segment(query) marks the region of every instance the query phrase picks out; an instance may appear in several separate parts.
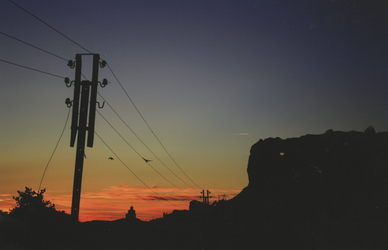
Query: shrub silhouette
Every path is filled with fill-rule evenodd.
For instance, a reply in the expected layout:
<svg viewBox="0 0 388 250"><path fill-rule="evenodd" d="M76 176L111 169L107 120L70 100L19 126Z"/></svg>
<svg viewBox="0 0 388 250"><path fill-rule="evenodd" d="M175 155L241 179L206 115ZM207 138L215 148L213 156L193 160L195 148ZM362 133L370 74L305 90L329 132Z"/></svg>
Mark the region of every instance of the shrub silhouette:
<svg viewBox="0 0 388 250"><path fill-rule="evenodd" d="M13 198L16 202L16 207L11 210L10 216L29 221L39 220L49 215L56 211L55 209L55 205L48 201L44 200L44 194L46 190L44 189L37 191L32 190L31 188L25 187L25 191L17 191L19 196Z"/></svg>

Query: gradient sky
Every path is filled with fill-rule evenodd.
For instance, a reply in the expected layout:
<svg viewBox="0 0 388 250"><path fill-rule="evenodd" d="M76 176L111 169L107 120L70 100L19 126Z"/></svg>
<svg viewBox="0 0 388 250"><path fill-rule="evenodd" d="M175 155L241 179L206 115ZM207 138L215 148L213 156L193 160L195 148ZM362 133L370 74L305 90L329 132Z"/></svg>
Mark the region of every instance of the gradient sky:
<svg viewBox="0 0 388 250"><path fill-rule="evenodd" d="M201 1L117 1L105 0L85 1L13 0L18 4L84 47L106 60L141 113L170 154L191 180L187 178L166 153L137 112L108 68L100 69L99 79L107 78L112 84L98 91L136 134L179 178L163 166L123 123L107 105L99 111L143 158L152 159L151 165L172 183L160 177L97 113L95 130L126 166L120 162L103 142L96 136L93 148L86 148L80 210L80 220L123 218L130 207L134 205L138 218L146 220L161 217L163 212L170 212L174 209L187 209L190 200L199 198L201 189L210 190L213 196L212 202L225 193L229 199L238 193L248 184L247 167L250 147L260 139L271 137L287 138L322 133L329 129L347 131L353 130L362 131L371 124L378 131L388 131L388 3L384 0L355 1L345 0ZM26 186L37 189L48 161L63 129L68 112L64 100L73 96L73 88L67 88L63 79L0 62L0 150L0 209L7 211L15 206L13 197ZM67 62L10 38L7 34L69 60L75 60L75 54L87 52L10 2L2 0L0 6L0 59L65 77L74 78L74 70L66 66ZM45 198L54 202L59 209L70 213L75 157L75 148L70 148L70 119L61 141L47 169L42 186L47 189ZM135 177L126 167L131 169L153 192ZM91 73L85 68L86 78ZM161 201L160 197L166 198L169 202Z"/></svg>

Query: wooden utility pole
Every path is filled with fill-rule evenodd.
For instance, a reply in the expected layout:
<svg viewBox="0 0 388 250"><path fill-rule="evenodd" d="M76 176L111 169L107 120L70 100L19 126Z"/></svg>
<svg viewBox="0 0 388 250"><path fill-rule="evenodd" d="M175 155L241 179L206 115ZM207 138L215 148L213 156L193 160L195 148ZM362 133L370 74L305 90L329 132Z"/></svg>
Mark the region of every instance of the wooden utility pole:
<svg viewBox="0 0 388 250"><path fill-rule="evenodd" d="M206 204L208 204L209 206L210 200L208 200L212 197L208 195L211 193L208 189L207 191Z"/></svg>
<svg viewBox="0 0 388 250"><path fill-rule="evenodd" d="M77 146L74 178L71 215L75 221L78 221L79 213L83 166L85 153L86 132L88 131L87 147L93 147L94 137L95 114L98 80L98 73L99 65L103 68L106 64L105 60L100 63L100 58L99 54L76 54L76 62L69 61L68 66L74 69L74 62L75 64L75 80L69 84L69 79L64 79L69 88L74 82L74 94L73 101L66 100L67 107L73 107L72 112L72 118L71 133L70 146L74 147L76 137L77 135ZM93 56L92 81L85 80L81 81L82 69L82 56ZM105 87L106 83L105 79L101 85L101 87Z"/></svg>
<svg viewBox="0 0 388 250"><path fill-rule="evenodd" d="M209 196L211 192L208 190L207 189L206 195L205 197L205 192L203 189L201 192L202 196L200 198L204 199L203 200L203 204L205 204L209 205L209 198L211 198L211 196Z"/></svg>

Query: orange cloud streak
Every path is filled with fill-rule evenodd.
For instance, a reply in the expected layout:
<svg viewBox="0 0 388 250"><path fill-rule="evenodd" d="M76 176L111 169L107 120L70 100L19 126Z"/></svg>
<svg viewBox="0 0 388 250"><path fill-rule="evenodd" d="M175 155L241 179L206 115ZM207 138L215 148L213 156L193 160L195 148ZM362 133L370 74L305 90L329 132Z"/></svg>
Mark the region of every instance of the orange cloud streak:
<svg viewBox="0 0 388 250"><path fill-rule="evenodd" d="M0 210L4 212L8 212L13 208L15 207L15 201L12 197L14 196L10 194L0 194Z"/></svg>
<svg viewBox="0 0 388 250"><path fill-rule="evenodd" d="M238 133L233 135L243 135L241 136L249 135L249 133Z"/></svg>
<svg viewBox="0 0 388 250"><path fill-rule="evenodd" d="M172 187L159 187L155 186L150 189L138 185L130 186L124 183L118 186L112 186L97 192L87 192L81 194L80 212L79 221L104 220L114 220L123 218L132 205L136 211L137 218L146 221L156 218L162 217L164 212L170 213L174 210L178 210L189 209L189 202L192 200L200 200L201 195L199 190L191 189L180 190ZM49 200L55 204L56 209L70 213L71 207L71 192L67 190L53 191L48 190L45 194L45 200ZM8 211L13 208L16 204L11 195L0 195L0 208L4 211ZM213 197L213 201L218 199L217 193L223 196L225 194L227 198L231 198L239 193L241 189L233 190L211 190Z"/></svg>

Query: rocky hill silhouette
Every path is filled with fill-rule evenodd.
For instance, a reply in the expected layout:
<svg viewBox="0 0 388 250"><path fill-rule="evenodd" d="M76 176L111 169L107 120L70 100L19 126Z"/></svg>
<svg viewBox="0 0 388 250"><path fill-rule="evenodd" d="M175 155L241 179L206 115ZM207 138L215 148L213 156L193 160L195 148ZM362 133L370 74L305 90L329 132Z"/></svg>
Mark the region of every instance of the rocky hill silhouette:
<svg viewBox="0 0 388 250"><path fill-rule="evenodd" d="M0 224L0 244L11 249L387 249L388 217L388 132L377 133L370 127L363 132L343 132L330 130L320 135L307 135L291 139L270 138L259 141L251 147L247 171L250 184L231 200L221 200L209 206L198 201L191 201L189 210L176 210L157 219L147 222L134 219L124 219L111 222L96 221L76 224L60 222L48 225L47 220L42 226L12 219Z"/></svg>
<svg viewBox="0 0 388 250"><path fill-rule="evenodd" d="M326 133L319 135L306 135L299 138L286 139L272 138L261 140L252 146L248 166L249 185L236 197L230 201L232 207L237 211L236 216L253 230L247 230L250 238L254 235L266 235L264 245L276 248L290 247L311 249L315 248L334 249L387 249L388 186L386 180L388 176L388 133L374 133L374 128L370 127L363 132L335 132L329 129Z"/></svg>
<svg viewBox="0 0 388 250"><path fill-rule="evenodd" d="M388 249L388 182L388 133L375 133L374 128L370 127L363 132L345 132L329 130L322 135L307 135L291 139L269 138L258 142L252 146L247 169L249 184L239 195L228 201L220 201L212 206L208 206L196 201L191 201L190 210L186 216L193 234L192 242L198 243L192 248L219 249ZM183 228L185 223L179 224L183 217L177 214L175 222L180 225L175 228ZM176 231L178 235L183 233Z"/></svg>

